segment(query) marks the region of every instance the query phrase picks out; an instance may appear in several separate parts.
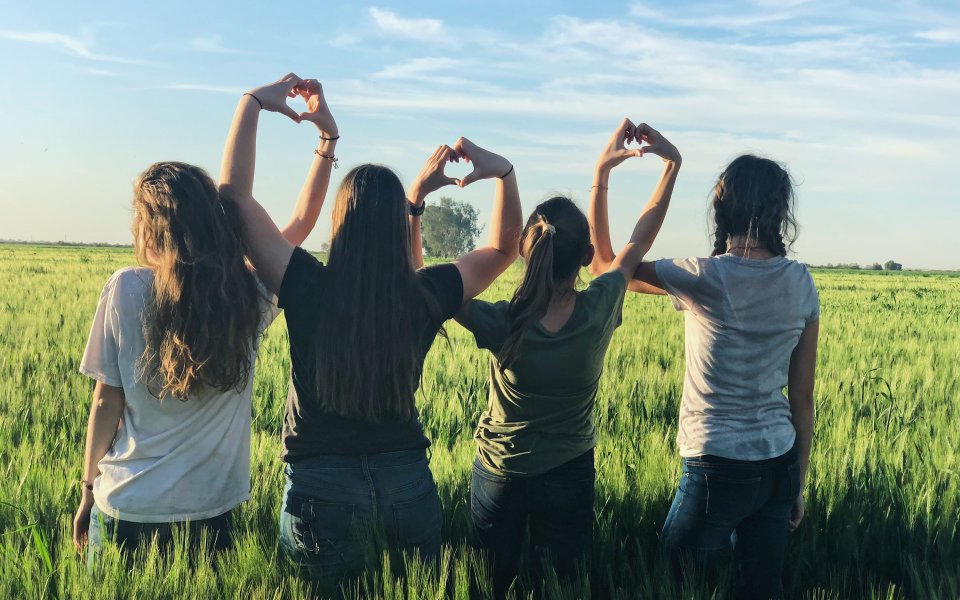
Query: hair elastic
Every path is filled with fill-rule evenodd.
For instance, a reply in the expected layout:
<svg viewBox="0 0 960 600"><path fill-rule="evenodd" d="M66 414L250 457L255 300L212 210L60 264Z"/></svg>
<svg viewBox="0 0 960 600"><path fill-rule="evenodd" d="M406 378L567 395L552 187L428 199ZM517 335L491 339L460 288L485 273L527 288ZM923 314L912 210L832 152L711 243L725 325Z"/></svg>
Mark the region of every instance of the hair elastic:
<svg viewBox="0 0 960 600"><path fill-rule="evenodd" d="M545 228L545 232L553 236L556 232L556 228L551 224L546 224Z"/></svg>
<svg viewBox="0 0 960 600"><path fill-rule="evenodd" d="M262 111L263 107L263 106L261 101L253 94L248 92L243 94L245 96L249 96L255 100L259 106Z"/></svg>

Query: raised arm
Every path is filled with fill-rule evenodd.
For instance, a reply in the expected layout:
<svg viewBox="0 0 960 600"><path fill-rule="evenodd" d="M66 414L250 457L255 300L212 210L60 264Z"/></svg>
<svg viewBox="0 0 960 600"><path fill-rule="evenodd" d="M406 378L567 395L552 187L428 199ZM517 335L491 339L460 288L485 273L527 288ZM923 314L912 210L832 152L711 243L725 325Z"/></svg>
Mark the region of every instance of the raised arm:
<svg viewBox="0 0 960 600"><path fill-rule="evenodd" d="M448 144L439 147L427 160L421 171L408 190L408 202L410 207L409 224L410 228L412 260L415 269L424 267L422 244L421 217L425 209L425 199L430 193L448 185L455 185L460 182L456 179L445 175L444 168L448 162L459 162L459 155Z"/></svg>
<svg viewBox="0 0 960 600"><path fill-rule="evenodd" d="M464 187L478 180L497 178L488 244L463 256L454 262L463 278L464 303L480 294L515 261L519 253L519 241L522 230L522 217L516 173L512 164L501 156L488 151L461 137L453 148L461 158L473 163L473 170L459 182Z"/></svg>
<svg viewBox="0 0 960 600"><path fill-rule="evenodd" d="M796 445L798 449L801 475L800 493L795 501L789 525L792 531L798 527L804 516L804 492L808 470L814 429L815 415L814 393L819 326L819 320L807 324L790 359L788 378L788 396L791 409L791 417L796 433Z"/></svg>
<svg viewBox="0 0 960 600"><path fill-rule="evenodd" d="M591 225L591 237L595 247L594 259L590 266L591 271L595 276L614 268L621 270L630 282L628 287L633 291L652 294L665 294L651 263L643 263L642 259L650 249L663 223L682 160L675 146L657 131L644 123L636 127L629 119L624 119L597 161L588 217ZM609 231L607 201L607 193L610 171L629 157L653 154L661 157L665 164L663 173L640 217L631 236L630 241L618 257L613 253ZM626 148L626 143L633 140L646 146L635 148Z"/></svg>
<svg viewBox="0 0 960 600"><path fill-rule="evenodd" d="M110 448L116 435L125 404L125 396L122 388L111 386L98 381L94 391L92 405L88 421L83 476L83 487L80 505L74 519L73 541L77 550L82 551L87 539L91 511L94 504L94 497L92 491L92 483L100 473L98 464Z"/></svg>
<svg viewBox="0 0 960 600"><path fill-rule="evenodd" d="M286 104L286 98L296 96L295 88L302 81L292 73L277 82L257 88L242 96L238 104L224 150L221 167L220 192L222 200L234 202L241 219L251 261L259 276L269 290L274 293L278 292L287 265L294 248L293 244L286 240L263 207L253 198L252 191L255 167L257 129L260 110L282 112L299 123L300 116Z"/></svg>
<svg viewBox="0 0 960 600"><path fill-rule="evenodd" d="M284 238L294 246L302 245L315 226L326 196L335 162L329 157L334 157L339 133L336 122L324 97L321 84L315 79L306 79L295 89L306 101L308 110L299 115L300 120L312 122L319 132L320 141L315 153L305 181L302 187L290 221L281 231Z"/></svg>

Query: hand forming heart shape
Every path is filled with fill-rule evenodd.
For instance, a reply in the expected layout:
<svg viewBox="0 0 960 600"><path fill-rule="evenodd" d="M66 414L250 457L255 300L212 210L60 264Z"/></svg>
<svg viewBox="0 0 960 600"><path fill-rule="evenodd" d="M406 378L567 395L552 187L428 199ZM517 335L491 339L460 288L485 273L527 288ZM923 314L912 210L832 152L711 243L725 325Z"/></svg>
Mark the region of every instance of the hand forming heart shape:
<svg viewBox="0 0 960 600"><path fill-rule="evenodd" d="M456 185L462 188L476 181L508 175L513 166L506 159L477 145L462 136L453 146L445 145L439 147L426 162L411 188L410 202L418 206L428 194L448 185ZM448 163L459 163L461 158L474 166L470 173L459 179L446 175L444 169Z"/></svg>
<svg viewBox="0 0 960 600"><path fill-rule="evenodd" d="M645 123L636 126L630 119L625 118L611 136L610 141L598 160L598 166L607 169L611 169L631 157L641 157L647 154L654 154L669 162L676 162L680 160L680 156L675 146L654 129ZM640 144L640 148L628 148L627 145L633 142Z"/></svg>
<svg viewBox="0 0 960 600"><path fill-rule="evenodd" d="M276 82L256 88L248 93L258 100L264 110L281 113L298 123L305 120L313 122L326 137L336 137L338 133L337 126L324 97L321 84L315 79L302 79L293 73L289 73ZM301 113L297 112L287 104L287 98L293 98L301 96L306 102L308 110Z"/></svg>

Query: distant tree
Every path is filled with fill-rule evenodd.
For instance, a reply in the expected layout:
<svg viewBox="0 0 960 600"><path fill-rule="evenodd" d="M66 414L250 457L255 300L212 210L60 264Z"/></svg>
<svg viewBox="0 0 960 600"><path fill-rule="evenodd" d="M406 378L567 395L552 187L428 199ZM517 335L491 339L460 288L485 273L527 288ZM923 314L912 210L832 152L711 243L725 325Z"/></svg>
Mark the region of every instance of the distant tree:
<svg viewBox="0 0 960 600"><path fill-rule="evenodd" d="M889 260L884 263L883 268L889 271L902 271L902 264L896 262L892 260Z"/></svg>
<svg viewBox="0 0 960 600"><path fill-rule="evenodd" d="M329 253L330 249L330 242L323 242L321 245L320 249L321 253Z"/></svg>
<svg viewBox="0 0 960 600"><path fill-rule="evenodd" d="M441 197L438 204L427 204L422 220L422 239L425 252L431 257L457 257L475 249L475 240L481 231L477 224L478 212L473 206L463 202L458 202L448 197Z"/></svg>
<svg viewBox="0 0 960 600"><path fill-rule="evenodd" d="M873 263L867 267L868 270L872 270L877 271L883 270L883 266L881 264L877 263Z"/></svg>

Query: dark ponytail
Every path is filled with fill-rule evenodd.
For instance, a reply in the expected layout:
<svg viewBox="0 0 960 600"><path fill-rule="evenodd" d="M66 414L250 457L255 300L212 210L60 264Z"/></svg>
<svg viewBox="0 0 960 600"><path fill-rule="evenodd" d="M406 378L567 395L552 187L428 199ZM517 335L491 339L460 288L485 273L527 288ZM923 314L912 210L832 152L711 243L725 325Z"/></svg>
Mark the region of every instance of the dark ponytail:
<svg viewBox="0 0 960 600"><path fill-rule="evenodd" d="M545 315L553 298L569 290L569 282L579 271L590 247L588 222L583 214L570 199L563 197L554 197L540 204L528 220L520 241L520 253L526 263L523 280L511 300L508 311L510 325L507 337L497 355L502 369L508 368L518 358L520 346L528 328Z"/></svg>
<svg viewBox="0 0 960 600"><path fill-rule="evenodd" d="M728 237L736 235L746 236L748 248L764 248L776 255L785 256L796 237L797 226L793 212L794 194L793 183L787 171L779 164L771 160L750 155L743 155L731 162L720 176L714 190L712 201L715 223L713 256L726 253Z"/></svg>

